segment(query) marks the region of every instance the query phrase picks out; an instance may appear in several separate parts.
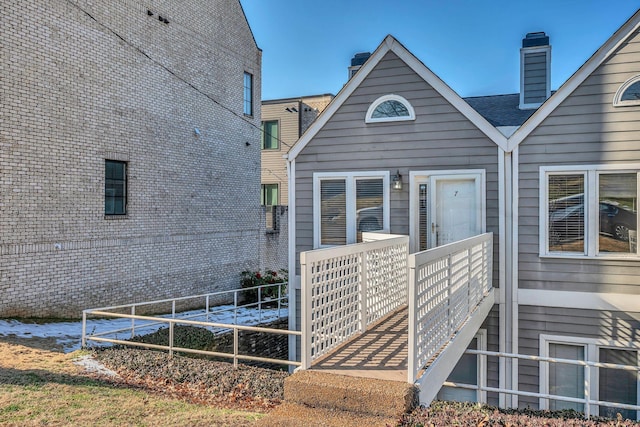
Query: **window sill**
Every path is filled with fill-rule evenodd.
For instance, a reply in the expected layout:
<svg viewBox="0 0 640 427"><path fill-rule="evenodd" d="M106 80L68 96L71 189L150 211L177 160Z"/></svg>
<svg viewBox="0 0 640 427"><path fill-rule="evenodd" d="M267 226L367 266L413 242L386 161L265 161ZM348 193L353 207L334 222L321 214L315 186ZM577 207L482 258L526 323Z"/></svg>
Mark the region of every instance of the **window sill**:
<svg viewBox="0 0 640 427"><path fill-rule="evenodd" d="M539 257L543 259L561 259L584 260L600 260L609 261L613 260L618 261L640 261L640 256L636 254L604 254L592 256L576 253L568 253L564 254L556 253L548 253L546 254L539 254Z"/></svg>
<svg viewBox="0 0 640 427"><path fill-rule="evenodd" d="M105 220L125 220L129 218L128 214L117 215L115 214L111 215L105 214L104 217Z"/></svg>

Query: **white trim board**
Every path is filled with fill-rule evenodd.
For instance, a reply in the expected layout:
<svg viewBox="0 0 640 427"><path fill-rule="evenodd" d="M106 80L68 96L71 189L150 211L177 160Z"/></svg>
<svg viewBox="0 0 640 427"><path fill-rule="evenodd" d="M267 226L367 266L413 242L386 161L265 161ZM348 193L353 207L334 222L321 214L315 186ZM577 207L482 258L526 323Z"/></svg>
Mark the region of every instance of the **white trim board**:
<svg viewBox="0 0 640 427"><path fill-rule="evenodd" d="M519 305L525 305L547 307L569 308L597 310L608 310L625 312L634 317L640 319L640 295L636 294L601 293L546 290L524 289L518 289L518 295Z"/></svg>

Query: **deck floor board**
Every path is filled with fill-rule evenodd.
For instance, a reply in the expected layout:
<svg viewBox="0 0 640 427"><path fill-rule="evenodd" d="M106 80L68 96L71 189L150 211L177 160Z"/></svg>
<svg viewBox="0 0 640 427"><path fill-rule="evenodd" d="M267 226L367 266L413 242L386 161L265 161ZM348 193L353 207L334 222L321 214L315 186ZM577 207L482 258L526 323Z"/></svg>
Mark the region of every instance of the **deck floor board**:
<svg viewBox="0 0 640 427"><path fill-rule="evenodd" d="M407 381L408 357L408 307L397 311L365 332L312 365L311 369L325 372L352 376L399 381Z"/></svg>

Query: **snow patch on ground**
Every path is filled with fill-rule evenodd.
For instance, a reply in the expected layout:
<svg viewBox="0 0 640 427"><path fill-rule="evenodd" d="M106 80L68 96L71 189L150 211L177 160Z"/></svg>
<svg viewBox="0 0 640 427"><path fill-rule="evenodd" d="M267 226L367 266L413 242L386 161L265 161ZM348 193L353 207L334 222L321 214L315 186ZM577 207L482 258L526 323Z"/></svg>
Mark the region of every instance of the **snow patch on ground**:
<svg viewBox="0 0 640 427"><path fill-rule="evenodd" d="M86 372L109 377L116 378L120 376L117 373L107 368L90 355L84 355L74 360L74 364L81 366Z"/></svg>
<svg viewBox="0 0 640 427"><path fill-rule="evenodd" d="M41 323L26 323L11 319L0 320L0 337L37 338L54 338L59 345L63 347L64 352L71 352L81 348L82 328L82 321ZM285 306L279 310L275 308L264 309L260 310L256 307L241 307L234 309L234 305L228 305L211 308L207 319L204 310L198 310L180 313L176 313L175 317L179 318L200 321L207 321L213 323L247 325L255 326L260 324L274 321L287 316L288 310ZM130 330L119 335L125 338L130 337L131 319L122 318L118 319L87 319L86 332L93 333L116 330ZM136 320L136 334L146 334L154 332L163 327L168 327L168 323L158 323L142 327L143 324L149 324L147 320ZM171 318L171 314L157 317ZM96 343L90 341L87 345L95 345ZM214 331L221 332L220 328Z"/></svg>

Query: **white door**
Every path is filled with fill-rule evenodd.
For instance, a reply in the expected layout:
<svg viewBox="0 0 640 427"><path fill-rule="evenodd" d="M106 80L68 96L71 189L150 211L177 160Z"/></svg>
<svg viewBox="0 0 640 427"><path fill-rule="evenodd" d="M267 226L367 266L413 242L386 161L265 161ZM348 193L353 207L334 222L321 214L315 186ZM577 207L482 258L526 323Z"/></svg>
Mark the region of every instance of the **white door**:
<svg viewBox="0 0 640 427"><path fill-rule="evenodd" d="M440 246L480 234L481 230L481 207L477 181L475 177L458 177L434 176L430 178L431 199L428 207L431 211L429 216L431 220L430 228L431 234L430 247Z"/></svg>
<svg viewBox="0 0 640 427"><path fill-rule="evenodd" d="M483 233L485 228L485 170L461 170L453 171L411 172L410 224L411 250L415 252L432 248L457 241Z"/></svg>

